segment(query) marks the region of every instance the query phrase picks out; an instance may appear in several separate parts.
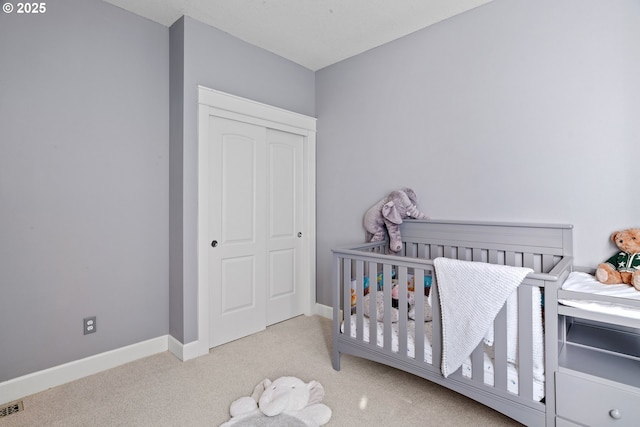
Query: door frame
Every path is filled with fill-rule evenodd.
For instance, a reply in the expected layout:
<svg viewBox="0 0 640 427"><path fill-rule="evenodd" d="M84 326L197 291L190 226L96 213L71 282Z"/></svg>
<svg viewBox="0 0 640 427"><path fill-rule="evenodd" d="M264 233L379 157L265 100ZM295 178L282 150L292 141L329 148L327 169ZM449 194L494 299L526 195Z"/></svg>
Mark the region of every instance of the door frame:
<svg viewBox="0 0 640 427"><path fill-rule="evenodd" d="M208 117L212 115L296 134L303 136L303 206L302 231L303 235L302 252L302 282L300 288L304 296L304 315L314 315L316 300L316 264L315 260L316 236L315 232L316 224L315 210L316 198L315 190L316 164L316 118L311 117L198 85L198 239L197 263L198 289L197 302L198 312L197 355L208 354L210 349L209 338L210 306L209 295L207 252L211 250L208 223L209 190L208 179L209 171L207 138L208 134Z"/></svg>

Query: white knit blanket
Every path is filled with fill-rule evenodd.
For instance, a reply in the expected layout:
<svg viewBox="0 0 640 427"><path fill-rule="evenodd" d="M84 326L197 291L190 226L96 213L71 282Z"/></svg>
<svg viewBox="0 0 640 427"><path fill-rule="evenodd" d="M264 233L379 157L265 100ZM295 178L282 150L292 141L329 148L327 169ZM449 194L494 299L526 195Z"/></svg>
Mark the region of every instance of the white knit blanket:
<svg viewBox="0 0 640 427"><path fill-rule="evenodd" d="M441 308L442 326L442 374L446 377L457 370L487 334L496 316L508 298L532 269L450 259L439 257L434 262Z"/></svg>

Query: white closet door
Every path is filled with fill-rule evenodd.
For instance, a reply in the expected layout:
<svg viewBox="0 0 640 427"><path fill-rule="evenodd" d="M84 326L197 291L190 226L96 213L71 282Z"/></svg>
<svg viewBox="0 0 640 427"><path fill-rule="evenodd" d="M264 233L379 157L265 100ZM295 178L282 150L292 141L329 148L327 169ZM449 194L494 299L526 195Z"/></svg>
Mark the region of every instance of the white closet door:
<svg viewBox="0 0 640 427"><path fill-rule="evenodd" d="M304 138L299 135L233 120L210 116L208 134L209 140L209 227L212 246L209 250L210 328L209 344L213 347L262 330L267 326L304 313L304 293L302 289L302 244L303 186L302 171Z"/></svg>
<svg viewBox="0 0 640 427"><path fill-rule="evenodd" d="M304 313L304 306L300 263L303 262L302 247L302 218L303 186L302 170L303 158L303 136L268 128L267 135L268 178L268 234L267 238L268 266L267 314L266 321L268 326Z"/></svg>
<svg viewBox="0 0 640 427"><path fill-rule="evenodd" d="M209 229L212 242L209 252L210 321L210 346L213 347L265 329L267 276L266 238L267 214L267 185L266 128L237 121L209 116L209 177L210 181L209 208Z"/></svg>
<svg viewBox="0 0 640 427"><path fill-rule="evenodd" d="M315 301L315 167L316 119L204 87L198 87L199 114L198 129L198 273L197 305L198 340L180 351L182 360L207 353L213 347L265 329L269 325L302 314L313 314ZM185 301L192 296L185 294Z"/></svg>

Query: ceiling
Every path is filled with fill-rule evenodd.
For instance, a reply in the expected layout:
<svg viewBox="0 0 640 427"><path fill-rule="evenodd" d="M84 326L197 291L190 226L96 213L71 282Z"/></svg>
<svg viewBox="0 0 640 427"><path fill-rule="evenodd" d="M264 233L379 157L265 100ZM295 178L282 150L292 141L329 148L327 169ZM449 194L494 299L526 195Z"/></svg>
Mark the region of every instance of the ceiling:
<svg viewBox="0 0 640 427"><path fill-rule="evenodd" d="M406 35L453 16L487 3L494 0L104 0L110 3L164 25L169 26L182 16L186 15L230 34L240 39L292 61L314 71Z"/></svg>

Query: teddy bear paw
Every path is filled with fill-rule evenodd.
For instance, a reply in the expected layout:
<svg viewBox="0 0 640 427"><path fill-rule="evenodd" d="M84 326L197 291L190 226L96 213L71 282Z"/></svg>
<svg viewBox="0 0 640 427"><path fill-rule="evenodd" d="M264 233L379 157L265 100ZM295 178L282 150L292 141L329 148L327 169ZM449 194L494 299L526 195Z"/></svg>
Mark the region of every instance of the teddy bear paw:
<svg viewBox="0 0 640 427"><path fill-rule="evenodd" d="M602 283L606 283L609 275L608 276L608 272L604 269L602 268L598 268L596 271L595 275L598 281Z"/></svg>

